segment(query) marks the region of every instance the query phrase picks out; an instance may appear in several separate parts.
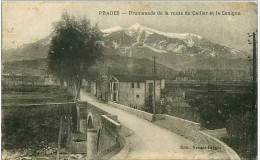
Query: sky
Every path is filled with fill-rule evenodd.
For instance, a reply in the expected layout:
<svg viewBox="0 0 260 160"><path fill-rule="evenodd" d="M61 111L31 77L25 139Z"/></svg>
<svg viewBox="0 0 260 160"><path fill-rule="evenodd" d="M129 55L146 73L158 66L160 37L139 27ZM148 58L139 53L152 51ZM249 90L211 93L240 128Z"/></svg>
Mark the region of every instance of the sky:
<svg viewBox="0 0 260 160"><path fill-rule="evenodd" d="M246 34L254 32L257 28L257 4L253 2L169 2L139 2L135 1L129 2L99 2L90 1L84 2L80 1L76 2L30 2L26 1L22 2L2 2L2 46L4 49L11 48L15 48L27 43L33 43L51 34L53 30L53 26L52 24L60 19L62 13L66 11L70 14L77 16L86 16L94 24L98 22L100 29L105 29L118 26L123 27L128 27L137 24L165 32L184 33L193 33L201 36L215 43L248 52L252 52L252 46L248 45L247 41L249 38ZM158 11L171 13L172 12L181 12L185 14L185 12L190 12L190 15L149 15L145 16L129 15L129 11L138 12L143 11L159 13ZM99 11L119 11L120 15L99 15ZM241 15L222 15L222 12L239 12ZM192 15L194 11L208 12L208 15ZM220 15L215 15L216 11L220 13ZM210 12L214 12L214 15L209 15Z"/></svg>

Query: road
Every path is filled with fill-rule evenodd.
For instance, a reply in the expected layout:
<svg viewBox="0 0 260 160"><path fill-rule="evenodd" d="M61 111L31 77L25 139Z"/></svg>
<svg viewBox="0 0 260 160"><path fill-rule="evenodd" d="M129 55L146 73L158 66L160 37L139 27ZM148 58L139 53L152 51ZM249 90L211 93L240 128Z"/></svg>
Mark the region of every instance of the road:
<svg viewBox="0 0 260 160"><path fill-rule="evenodd" d="M227 156L219 153L211 152L209 150L193 149L193 146L198 146L198 145L166 129L160 127L150 122L139 117L119 109L113 107L99 101L88 93L81 91L81 100L86 101L96 106L105 111L118 116L118 121L124 126L132 130L135 133L129 137L131 147L130 152L126 158L129 159L208 159L222 159ZM180 149L181 146L188 146L190 149Z"/></svg>

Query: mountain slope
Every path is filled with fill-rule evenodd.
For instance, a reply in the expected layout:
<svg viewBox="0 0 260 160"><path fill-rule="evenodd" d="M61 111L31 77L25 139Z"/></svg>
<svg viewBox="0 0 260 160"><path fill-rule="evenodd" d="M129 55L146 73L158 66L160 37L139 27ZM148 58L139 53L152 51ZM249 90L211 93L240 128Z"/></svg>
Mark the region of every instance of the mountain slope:
<svg viewBox="0 0 260 160"><path fill-rule="evenodd" d="M152 75L153 73L153 62L149 60L145 59L141 59L135 58L116 55L105 55L101 61L97 61L95 65L94 64L90 70L90 71L94 79L102 75L106 75L108 73L108 69L109 67L110 74L114 75L117 74L128 74L147 75L145 74ZM39 76L41 75L45 75L47 70L47 60L46 58L44 59L27 60L12 62L5 62L4 65L3 73L8 74L19 74L21 73L25 75L35 75ZM175 71L169 68L159 64L156 64L156 69L159 76L167 77L169 79L174 79L178 72Z"/></svg>
<svg viewBox="0 0 260 160"><path fill-rule="evenodd" d="M119 28L119 27L103 30L104 36L104 46L115 49L123 54L125 53L125 51L129 53L129 55L134 56L136 54L134 49L139 48L144 48L156 53L160 54L161 53L168 53L177 55L188 56L193 56L202 55L206 57L227 58L229 59L234 58L246 58L246 53L237 50L212 43L201 36L190 33L176 34L178 33L168 33L159 31L146 27L140 26L138 23L132 26L127 28Z"/></svg>
<svg viewBox="0 0 260 160"><path fill-rule="evenodd" d="M101 31L104 33L102 45L104 46L104 55L117 55L142 59L143 58L151 60L153 56L157 56L157 62L175 70L185 70L190 68L197 69L203 69L207 68L214 69L232 69L236 68L240 69L245 68L246 71L248 66L244 67L242 64L248 65L246 58L248 54L244 52L231 48L215 44L198 35L190 33L185 33L181 34L177 33L166 33L136 24L127 28L115 27ZM20 47L2 52L2 58L3 62L10 61L31 60L35 59L46 58L48 54L48 50L50 45L50 41L53 35L51 35L43 39L34 43L24 45Z"/></svg>
<svg viewBox="0 0 260 160"><path fill-rule="evenodd" d="M47 58L49 48L51 40L51 39L53 35L52 34L34 43L25 44L15 49L3 50L2 51L2 59L4 62L11 61L31 60L38 59Z"/></svg>
<svg viewBox="0 0 260 160"><path fill-rule="evenodd" d="M104 36L103 44L107 52L120 55L139 58L145 58L150 59L154 56L158 57L157 58L157 62L176 70L184 70L192 68L195 69L243 69L247 70L247 59L248 53L243 52L235 49L215 44L198 35L190 33L176 34L178 33L168 33L159 31L146 27L141 26L137 24L127 28L123 28L117 27L105 30L103 30ZM245 64L245 66L240 64Z"/></svg>

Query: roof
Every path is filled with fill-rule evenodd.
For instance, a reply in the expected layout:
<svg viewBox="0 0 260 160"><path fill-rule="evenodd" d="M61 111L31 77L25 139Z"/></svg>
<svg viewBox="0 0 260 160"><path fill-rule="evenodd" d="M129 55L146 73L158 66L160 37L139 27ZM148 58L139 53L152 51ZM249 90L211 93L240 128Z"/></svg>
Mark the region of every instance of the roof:
<svg viewBox="0 0 260 160"><path fill-rule="evenodd" d="M103 77L93 80L94 82L98 82L109 81L110 77L104 76Z"/></svg>
<svg viewBox="0 0 260 160"><path fill-rule="evenodd" d="M114 75L115 78L120 82L143 82L147 80L154 80L154 76L146 75ZM158 80L162 79L161 77L160 79L157 75L156 80Z"/></svg>

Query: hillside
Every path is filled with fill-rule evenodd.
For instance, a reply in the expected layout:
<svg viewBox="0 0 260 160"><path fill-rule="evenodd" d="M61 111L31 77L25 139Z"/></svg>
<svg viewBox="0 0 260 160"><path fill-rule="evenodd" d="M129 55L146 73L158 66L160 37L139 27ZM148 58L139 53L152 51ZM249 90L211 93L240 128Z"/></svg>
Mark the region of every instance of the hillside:
<svg viewBox="0 0 260 160"><path fill-rule="evenodd" d="M108 73L108 68L109 66L110 74L153 74L153 62L149 60L145 59L141 59L116 55L105 55L102 60L98 62L91 68L90 72L95 76L103 75ZM44 75L47 71L47 59L38 59L36 60L28 60L12 62L5 62L4 65L3 69L4 67L3 73L9 73L31 75ZM156 64L156 68L158 75L163 76L165 76L171 79L171 78L175 78L177 74L177 72L169 68L159 64Z"/></svg>
<svg viewBox="0 0 260 160"><path fill-rule="evenodd" d="M132 75L136 74L139 75L143 75L147 74L149 75L153 75L153 65L154 65L152 61L145 59L141 59L116 55L108 55L104 56L103 62L99 62L92 67L92 72L99 72L102 74L107 74L108 72L108 66L110 74L123 74L121 75L127 74ZM156 64L156 71L159 76L161 76L166 77L170 79L175 78L178 72L171 69L160 64Z"/></svg>
<svg viewBox="0 0 260 160"><path fill-rule="evenodd" d="M6 62L10 61L14 61L31 60L38 59L47 58L49 48L52 36L54 35L52 34L34 43L25 44L15 49L3 50L2 51L2 61Z"/></svg>
<svg viewBox="0 0 260 160"><path fill-rule="evenodd" d="M21 74L26 75L41 76L45 76L47 67L47 60L46 58L44 59L26 60L20 61L16 61L6 62L2 63L2 73L7 74Z"/></svg>

